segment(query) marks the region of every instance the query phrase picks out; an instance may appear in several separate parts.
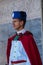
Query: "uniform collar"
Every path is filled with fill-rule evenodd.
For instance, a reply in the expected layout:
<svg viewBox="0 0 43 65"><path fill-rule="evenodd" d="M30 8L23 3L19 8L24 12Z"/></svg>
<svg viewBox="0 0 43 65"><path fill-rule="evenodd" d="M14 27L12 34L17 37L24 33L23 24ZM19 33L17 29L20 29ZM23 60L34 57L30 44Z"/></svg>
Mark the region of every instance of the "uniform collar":
<svg viewBox="0 0 43 65"><path fill-rule="evenodd" d="M27 30L23 29L19 31L16 31L19 36L20 33L24 34L26 31Z"/></svg>

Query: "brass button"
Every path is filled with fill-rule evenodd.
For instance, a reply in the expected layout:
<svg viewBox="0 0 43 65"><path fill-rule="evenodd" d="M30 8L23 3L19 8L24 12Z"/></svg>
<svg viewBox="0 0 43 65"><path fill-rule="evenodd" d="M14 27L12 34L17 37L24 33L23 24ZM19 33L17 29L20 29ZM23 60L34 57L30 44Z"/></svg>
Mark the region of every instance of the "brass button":
<svg viewBox="0 0 43 65"><path fill-rule="evenodd" d="M15 59L15 56L14 57Z"/></svg>
<svg viewBox="0 0 43 65"><path fill-rule="evenodd" d="M17 52L15 51L14 51L15 53Z"/></svg>
<svg viewBox="0 0 43 65"><path fill-rule="evenodd" d="M13 46L16 48L18 46Z"/></svg>

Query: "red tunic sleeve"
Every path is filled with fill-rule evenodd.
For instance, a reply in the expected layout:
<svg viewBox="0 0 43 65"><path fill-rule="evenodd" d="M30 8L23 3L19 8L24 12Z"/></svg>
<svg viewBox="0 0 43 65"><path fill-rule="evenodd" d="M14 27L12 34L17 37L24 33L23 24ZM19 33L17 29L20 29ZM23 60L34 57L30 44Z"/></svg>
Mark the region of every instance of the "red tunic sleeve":
<svg viewBox="0 0 43 65"><path fill-rule="evenodd" d="M42 65L42 62L40 56L39 51L37 47L36 43L32 35L30 35L28 41L28 45L30 49L30 58L32 65ZM29 55L28 54L28 56L29 56Z"/></svg>
<svg viewBox="0 0 43 65"><path fill-rule="evenodd" d="M11 45L11 41L12 40L8 39L7 48L6 52L7 58L7 63L9 63L9 59L10 53Z"/></svg>

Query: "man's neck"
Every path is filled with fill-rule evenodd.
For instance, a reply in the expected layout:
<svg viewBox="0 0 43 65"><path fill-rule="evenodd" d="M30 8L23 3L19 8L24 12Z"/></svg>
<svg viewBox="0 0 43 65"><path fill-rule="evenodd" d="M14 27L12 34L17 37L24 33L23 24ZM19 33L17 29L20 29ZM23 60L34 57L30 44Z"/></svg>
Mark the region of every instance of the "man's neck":
<svg viewBox="0 0 43 65"><path fill-rule="evenodd" d="M23 27L21 27L16 30L19 31L25 28Z"/></svg>

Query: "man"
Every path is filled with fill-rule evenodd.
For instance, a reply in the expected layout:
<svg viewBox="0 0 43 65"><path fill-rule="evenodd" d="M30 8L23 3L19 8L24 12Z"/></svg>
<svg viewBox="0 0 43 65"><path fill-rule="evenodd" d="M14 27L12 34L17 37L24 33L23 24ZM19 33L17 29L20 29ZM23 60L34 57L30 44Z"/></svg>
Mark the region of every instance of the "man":
<svg viewBox="0 0 43 65"><path fill-rule="evenodd" d="M38 49L36 45L36 43L33 37L33 34L31 32L27 31L24 29L26 21L26 12L22 11L13 11L12 16L12 21L13 19L12 23L13 21L13 26L15 29L16 30L16 34L13 35L15 36L13 36L8 39L7 50L7 61L8 65L42 65L41 59L40 56Z"/></svg>

